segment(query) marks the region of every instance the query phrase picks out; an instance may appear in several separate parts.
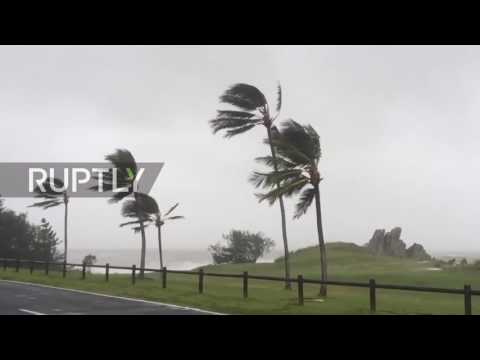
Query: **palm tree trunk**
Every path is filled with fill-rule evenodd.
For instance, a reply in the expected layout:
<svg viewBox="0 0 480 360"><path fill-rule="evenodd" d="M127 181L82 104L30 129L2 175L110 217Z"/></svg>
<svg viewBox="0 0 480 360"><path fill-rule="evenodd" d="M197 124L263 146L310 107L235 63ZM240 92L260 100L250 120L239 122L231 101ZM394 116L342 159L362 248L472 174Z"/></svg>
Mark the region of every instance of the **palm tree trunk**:
<svg viewBox="0 0 480 360"><path fill-rule="evenodd" d="M158 231L158 243L159 253L160 269L163 269L163 263L162 246L161 229L161 225L160 225L157 227Z"/></svg>
<svg viewBox="0 0 480 360"><path fill-rule="evenodd" d="M291 289L290 274L290 270L289 253L287 236L285 210L284 206L283 197L279 195L279 200L281 215L282 233L284 248L285 272L285 279L286 277L285 286L286 289ZM267 126L267 131L270 148L275 172L278 172L278 167L275 149L272 143L272 139L271 128ZM278 189L280 185L277 183L276 185Z"/></svg>
<svg viewBox="0 0 480 360"><path fill-rule="evenodd" d="M64 201L65 208L64 217L64 261L67 262L68 240L68 200L65 194Z"/></svg>
<svg viewBox="0 0 480 360"><path fill-rule="evenodd" d="M141 238L142 242L141 247L140 270L140 278L143 279L144 277L145 260L146 254L146 240L144 222L140 221Z"/></svg>
<svg viewBox="0 0 480 360"><path fill-rule="evenodd" d="M315 187L315 200L316 206L317 224L317 228L319 245L320 255L321 277L321 281L327 281L327 269L326 250L323 232L322 219L320 201L320 196L319 187L317 184ZM327 297L327 287L325 283L320 286L320 296Z"/></svg>

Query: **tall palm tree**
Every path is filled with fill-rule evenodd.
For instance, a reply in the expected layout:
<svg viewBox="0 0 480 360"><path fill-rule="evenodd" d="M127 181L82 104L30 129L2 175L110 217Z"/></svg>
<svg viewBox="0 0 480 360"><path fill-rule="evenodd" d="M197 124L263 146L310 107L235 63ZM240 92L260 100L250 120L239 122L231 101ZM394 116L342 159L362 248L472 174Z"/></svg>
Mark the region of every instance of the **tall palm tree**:
<svg viewBox="0 0 480 360"><path fill-rule="evenodd" d="M40 207L46 209L64 204L64 253L63 257L65 262L68 262L67 258L68 250L68 209L69 197L66 190L60 191L58 189L63 189L64 185L63 181L57 178L53 178L49 177L41 185L37 185L34 189L36 199L37 198L42 198L46 200L38 202L31 205L28 207ZM44 191L40 188L43 187Z"/></svg>
<svg viewBox="0 0 480 360"><path fill-rule="evenodd" d="M277 101L275 109L276 114L272 115L270 107L264 94L257 88L251 85L242 83L238 83L228 88L220 98L220 102L233 105L237 110L218 110L216 118L209 121L214 133L222 130L226 131L224 137L229 138L247 131L259 125L263 125L266 129L270 147L273 167L276 172L278 168L275 148L271 142L273 124L280 112L282 101L282 93L280 85L278 85L277 94ZM286 288L291 289L289 255L284 204L282 196L279 196L278 200L280 205L281 221L284 249ZM277 188L280 184L276 184Z"/></svg>
<svg viewBox="0 0 480 360"><path fill-rule="evenodd" d="M160 268L163 268L163 262L162 241L162 236L161 231L162 227L165 223L165 221L175 220L180 219L184 219L184 216L176 215L172 216L168 216L178 207L179 203L177 203L172 207L162 216L161 212L160 211L155 214L154 217L155 226L157 227L158 239L159 256L160 264Z"/></svg>
<svg viewBox="0 0 480 360"><path fill-rule="evenodd" d="M288 197L301 192L296 208L294 218L298 218L305 214L315 198L318 238L320 254L321 281L327 281L327 268L326 251L323 231L320 201L320 193L319 184L322 179L319 172L318 167L321 151L318 134L311 125L303 126L291 119L282 123L283 127L280 132L276 131L271 143L276 147L278 153L277 160L278 168L268 173L254 172L249 180L257 187L271 188L267 193L257 194L260 202L266 200L272 204L283 195ZM265 157L257 158L257 161L273 168L273 157ZM327 285L322 284L320 290L320 296L327 296Z"/></svg>
<svg viewBox="0 0 480 360"><path fill-rule="evenodd" d="M98 181L102 177L102 185L97 184L91 187L90 190L99 191L100 187L105 191L112 191L115 187L125 191L114 192L108 203L117 203L129 196L133 196L133 202L142 202L142 197L138 191L139 189L134 189L134 182L138 169L135 159L129 150L123 149L117 149L114 153L106 155L104 159L111 163L112 167L98 175L92 176ZM139 220L139 229L142 239L140 265L141 269L145 268L146 238L144 226L144 215L139 206L135 206L130 203L130 209L139 210L135 217ZM139 275L143 278L144 274L142 269Z"/></svg>
<svg viewBox="0 0 480 360"><path fill-rule="evenodd" d="M145 229L146 225L151 219L151 215L159 212L158 205L154 199L147 195L136 191L133 199L129 199L123 202L121 212L122 216L128 218L134 218L135 220L120 224L120 228L127 225L139 225L132 229L136 232L141 232L142 238L142 243L140 261L140 275L143 279L144 274L146 251L146 246Z"/></svg>

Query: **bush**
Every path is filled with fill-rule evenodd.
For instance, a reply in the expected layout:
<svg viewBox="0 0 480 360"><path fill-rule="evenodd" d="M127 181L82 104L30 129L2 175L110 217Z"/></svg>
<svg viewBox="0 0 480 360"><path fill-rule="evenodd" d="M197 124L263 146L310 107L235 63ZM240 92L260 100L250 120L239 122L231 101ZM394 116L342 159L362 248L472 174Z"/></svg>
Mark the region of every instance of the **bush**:
<svg viewBox="0 0 480 360"><path fill-rule="evenodd" d="M229 234L223 235L223 239L226 240L226 246L219 243L209 246L209 250L215 264L230 263L254 263L274 246L274 242L270 239L266 237L261 233L251 233L247 231L235 230L231 230Z"/></svg>

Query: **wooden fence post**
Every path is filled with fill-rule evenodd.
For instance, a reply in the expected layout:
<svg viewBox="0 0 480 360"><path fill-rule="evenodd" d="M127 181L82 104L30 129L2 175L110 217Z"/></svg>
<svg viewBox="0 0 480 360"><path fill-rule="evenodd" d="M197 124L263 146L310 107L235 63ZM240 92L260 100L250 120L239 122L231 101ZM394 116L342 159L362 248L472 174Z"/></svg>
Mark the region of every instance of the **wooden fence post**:
<svg viewBox="0 0 480 360"><path fill-rule="evenodd" d="M370 313L372 314L376 313L376 283L374 279L370 279L369 281L370 307Z"/></svg>
<svg viewBox="0 0 480 360"><path fill-rule="evenodd" d="M32 276L34 268L34 264L32 260L30 263L30 273Z"/></svg>
<svg viewBox="0 0 480 360"><path fill-rule="evenodd" d="M304 305L304 290L303 286L304 284L303 277L302 275L298 275L297 279L298 295L298 304L300 305Z"/></svg>
<svg viewBox="0 0 480 360"><path fill-rule="evenodd" d="M65 278L66 276L67 271L66 266L66 261L64 261L63 264L62 273L62 277Z"/></svg>
<svg viewBox="0 0 480 360"><path fill-rule="evenodd" d="M45 264L45 273L48 277L49 271L49 262L47 259L47 262Z"/></svg>
<svg viewBox="0 0 480 360"><path fill-rule="evenodd" d="M132 285L135 285L136 279L136 265L132 265Z"/></svg>
<svg viewBox="0 0 480 360"><path fill-rule="evenodd" d="M243 273L243 296L244 298L248 298L248 273L249 272L245 271Z"/></svg>
<svg viewBox="0 0 480 360"><path fill-rule="evenodd" d="M83 281L86 277L86 264L84 261L82 264L82 279Z"/></svg>
<svg viewBox="0 0 480 360"><path fill-rule="evenodd" d="M18 259L16 259L16 263L15 272L19 272L20 264L20 260Z"/></svg>
<svg viewBox="0 0 480 360"><path fill-rule="evenodd" d="M471 292L471 286L469 285L465 285L464 288L464 299L465 311L465 315L472 315Z"/></svg>
<svg viewBox="0 0 480 360"><path fill-rule="evenodd" d="M200 294L202 294L204 289L204 271L201 267L201 269L199 269L199 276L198 289Z"/></svg>
<svg viewBox="0 0 480 360"><path fill-rule="evenodd" d="M109 279L109 263L107 263L105 267L105 279L108 283Z"/></svg>
<svg viewBox="0 0 480 360"><path fill-rule="evenodd" d="M162 272L162 288L164 288L165 289L167 285L167 268L165 267L163 267Z"/></svg>

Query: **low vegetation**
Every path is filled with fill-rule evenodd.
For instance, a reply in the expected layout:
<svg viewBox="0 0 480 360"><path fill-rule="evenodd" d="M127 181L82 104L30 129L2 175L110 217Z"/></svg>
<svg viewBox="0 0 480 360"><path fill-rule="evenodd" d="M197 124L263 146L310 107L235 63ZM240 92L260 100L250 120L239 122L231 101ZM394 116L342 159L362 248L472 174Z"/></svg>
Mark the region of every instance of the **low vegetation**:
<svg viewBox="0 0 480 360"><path fill-rule="evenodd" d="M242 299L242 279L206 277L204 294L198 294L198 277L193 275L168 274L167 290L161 288L160 277L153 274L145 274L145 280L138 281L132 286L129 275L111 274L108 284L103 274L88 274L86 280L81 280L81 274L77 271L69 272L66 279L62 279L61 272L50 272L48 277L39 268L31 276L26 268L17 273L11 268L5 271L0 267L0 279L6 279L33 282L123 296L133 297L157 301L198 307L209 310L232 314L368 314L369 308L368 289L330 286L328 298L318 298L318 286L305 285L305 306L297 305L297 291L285 291L281 282L249 280L249 299ZM331 280L367 281L374 277L378 283L383 283L454 288L462 288L465 283L471 284L473 289L480 289L480 272L474 269L431 271L432 262L421 262L411 259L371 255L366 248L346 243L329 243L327 247L329 258L329 274ZM463 296L425 293L391 290L377 290L377 313L382 314L463 314ZM206 272L229 273L240 273L247 270L249 274L283 276L284 272L283 260L272 263L211 265L203 268ZM318 270L319 254L318 247L310 247L291 253L292 277L302 273L305 278L318 278ZM480 314L480 298L474 295L472 302L473 314Z"/></svg>

